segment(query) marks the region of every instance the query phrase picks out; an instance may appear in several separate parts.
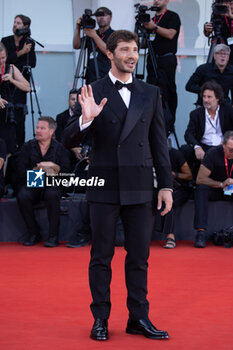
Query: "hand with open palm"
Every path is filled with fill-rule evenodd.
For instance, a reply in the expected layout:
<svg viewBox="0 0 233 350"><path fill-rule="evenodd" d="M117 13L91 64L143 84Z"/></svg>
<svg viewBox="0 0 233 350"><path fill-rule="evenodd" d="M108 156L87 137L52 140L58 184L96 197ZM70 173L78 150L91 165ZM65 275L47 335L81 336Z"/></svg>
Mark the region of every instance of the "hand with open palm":
<svg viewBox="0 0 233 350"><path fill-rule="evenodd" d="M84 85L81 90L81 94L78 96L78 100L81 106L82 110L82 125L91 121L100 114L103 108L107 101L107 98L103 98L100 103L101 104L97 105L94 99L91 85L88 86Z"/></svg>

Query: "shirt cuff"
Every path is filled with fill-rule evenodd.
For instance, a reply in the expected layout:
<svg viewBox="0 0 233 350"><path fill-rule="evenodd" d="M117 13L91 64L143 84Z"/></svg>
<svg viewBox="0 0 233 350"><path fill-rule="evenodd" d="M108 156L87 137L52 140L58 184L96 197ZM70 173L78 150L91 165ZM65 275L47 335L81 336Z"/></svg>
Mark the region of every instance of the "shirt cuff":
<svg viewBox="0 0 233 350"><path fill-rule="evenodd" d="M82 131L89 127L91 124L93 120L90 121L84 124L82 124L82 114L79 119L79 123L80 131Z"/></svg>
<svg viewBox="0 0 233 350"><path fill-rule="evenodd" d="M173 189L169 188L162 188L159 190L164 190L168 191L173 192Z"/></svg>
<svg viewBox="0 0 233 350"><path fill-rule="evenodd" d="M198 145L196 145L195 144L194 149L200 148L202 146Z"/></svg>

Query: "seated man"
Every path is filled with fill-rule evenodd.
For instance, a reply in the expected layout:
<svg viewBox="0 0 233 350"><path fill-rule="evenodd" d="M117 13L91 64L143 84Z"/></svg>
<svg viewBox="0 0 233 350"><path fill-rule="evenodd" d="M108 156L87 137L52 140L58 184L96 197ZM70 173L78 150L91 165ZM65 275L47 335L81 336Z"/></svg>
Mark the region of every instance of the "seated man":
<svg viewBox="0 0 233 350"><path fill-rule="evenodd" d="M3 141L0 137L0 199L3 196L4 192L4 177L3 168L6 156L6 146L4 140Z"/></svg>
<svg viewBox="0 0 233 350"><path fill-rule="evenodd" d="M205 230L207 229L208 217L208 200L217 201L233 201L232 190L228 186L233 184L233 131L227 131L224 135L223 142L222 144L209 150L206 154L199 170L196 182L199 186L197 186L195 196L195 211L194 226L197 231L197 234L195 240L195 248L205 248Z"/></svg>
<svg viewBox="0 0 233 350"><path fill-rule="evenodd" d="M30 247L40 241L40 233L35 218L33 205L43 200L45 201L47 209L49 222L49 236L44 245L47 247L53 247L57 246L58 242L60 207L61 189L58 187L46 187L46 184L42 187L26 187L28 178L27 176L27 170L43 170L46 176L56 175L60 173L66 173L70 171L68 151L64 147L64 146L53 138L56 127L56 123L54 119L50 117L39 117L37 125L35 139L29 141L23 145L18 155L17 164L18 183L17 198L18 204L29 233L29 237L23 244Z"/></svg>
<svg viewBox="0 0 233 350"><path fill-rule="evenodd" d="M208 81L213 80L219 84L223 88L225 102L231 102L229 95L229 91L231 91L231 98L233 91L233 66L228 63L229 62L230 50L229 46L222 44L217 44L214 49L214 62L210 63L206 63L199 66L189 79L185 87L187 91L199 94L198 95L198 99L196 105L202 106L202 99L200 94L201 90L201 86Z"/></svg>
<svg viewBox="0 0 233 350"><path fill-rule="evenodd" d="M69 108L56 116L56 121L57 125L55 133L56 139L57 141L62 142L64 131L65 128L70 117L72 117L74 113L74 108L77 101L77 91L79 90L73 89L69 91L69 97L68 102ZM83 159L82 148L83 144L80 144L75 147L70 149L70 156L72 169L74 169L77 164L77 162L81 161ZM91 141L87 138L85 140L85 145L90 145Z"/></svg>
<svg viewBox="0 0 233 350"><path fill-rule="evenodd" d="M173 205L172 209L165 217L161 217L163 224L163 232L166 236L166 242L164 248L172 249L176 247L176 244L174 230L174 209L180 206L186 202L190 198L191 192L191 187L189 187L188 183L192 178L192 174L190 169L181 151L176 149L172 148L169 151L170 160L171 164L173 179Z"/></svg>
<svg viewBox="0 0 233 350"><path fill-rule="evenodd" d="M64 130L69 119L69 118L73 116L74 110L75 105L77 101L77 90L75 89L73 89L69 91L68 107L65 111L61 113L56 116L56 121L57 125L55 133L56 139L57 141L61 142L62 140Z"/></svg>
<svg viewBox="0 0 233 350"><path fill-rule="evenodd" d="M214 146L220 145L223 139L223 134L229 130L233 130L233 107L229 104L224 104L224 98L222 89L220 85L213 81L209 81L204 84L201 89L201 94L203 102L203 107L196 109L190 113L190 118L184 137L188 145L184 145L180 148L193 172L193 176L196 177L200 164L204 157L206 151L210 148Z"/></svg>

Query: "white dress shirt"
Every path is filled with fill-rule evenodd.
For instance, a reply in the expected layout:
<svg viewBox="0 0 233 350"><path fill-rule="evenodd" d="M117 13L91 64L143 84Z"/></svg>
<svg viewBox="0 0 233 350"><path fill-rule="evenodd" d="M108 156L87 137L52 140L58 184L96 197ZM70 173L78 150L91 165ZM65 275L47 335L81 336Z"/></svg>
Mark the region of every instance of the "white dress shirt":
<svg viewBox="0 0 233 350"><path fill-rule="evenodd" d="M200 142L209 146L217 146L221 144L223 139L223 136L220 124L219 115L219 111L220 107L218 107L215 115L213 119L208 112L208 111L205 107L205 130L203 136Z"/></svg>

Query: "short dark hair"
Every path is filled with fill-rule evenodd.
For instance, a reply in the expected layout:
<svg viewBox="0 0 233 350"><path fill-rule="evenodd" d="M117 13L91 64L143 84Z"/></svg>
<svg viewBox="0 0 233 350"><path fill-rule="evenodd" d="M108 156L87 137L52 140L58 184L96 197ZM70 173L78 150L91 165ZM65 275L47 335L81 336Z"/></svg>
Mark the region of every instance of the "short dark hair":
<svg viewBox="0 0 233 350"><path fill-rule="evenodd" d="M100 6L96 11L97 12L104 12L104 14L110 15L112 18L112 11L106 7L104 7Z"/></svg>
<svg viewBox="0 0 233 350"><path fill-rule="evenodd" d="M30 27L31 23L31 19L28 17L22 14L18 14L20 15L16 15L15 18L19 17L22 21L24 25L25 26L26 26Z"/></svg>
<svg viewBox="0 0 233 350"><path fill-rule="evenodd" d="M106 44L107 49L111 52L114 53L115 50L119 42L128 42L135 41L138 46L138 35L135 33L131 32L127 30L116 30L118 31L114 31L109 37Z"/></svg>
<svg viewBox="0 0 233 350"><path fill-rule="evenodd" d="M223 136L223 142L225 145L228 141L229 140L233 140L233 131L232 130L228 130L230 131L225 132Z"/></svg>
<svg viewBox="0 0 233 350"><path fill-rule="evenodd" d="M69 92L69 96L72 94L77 94L78 92L78 90L73 88L73 90L72 88Z"/></svg>
<svg viewBox="0 0 233 350"><path fill-rule="evenodd" d="M53 129L56 130L57 124L56 122L52 117L48 116L42 116L38 118L38 121L46 121L48 123L49 129Z"/></svg>
<svg viewBox="0 0 233 350"><path fill-rule="evenodd" d="M224 102L224 93L221 85L217 83L213 80L212 80L204 83L201 87L201 97L203 97L203 94L205 90L209 90L214 91L215 97L219 100L219 104L223 104Z"/></svg>

